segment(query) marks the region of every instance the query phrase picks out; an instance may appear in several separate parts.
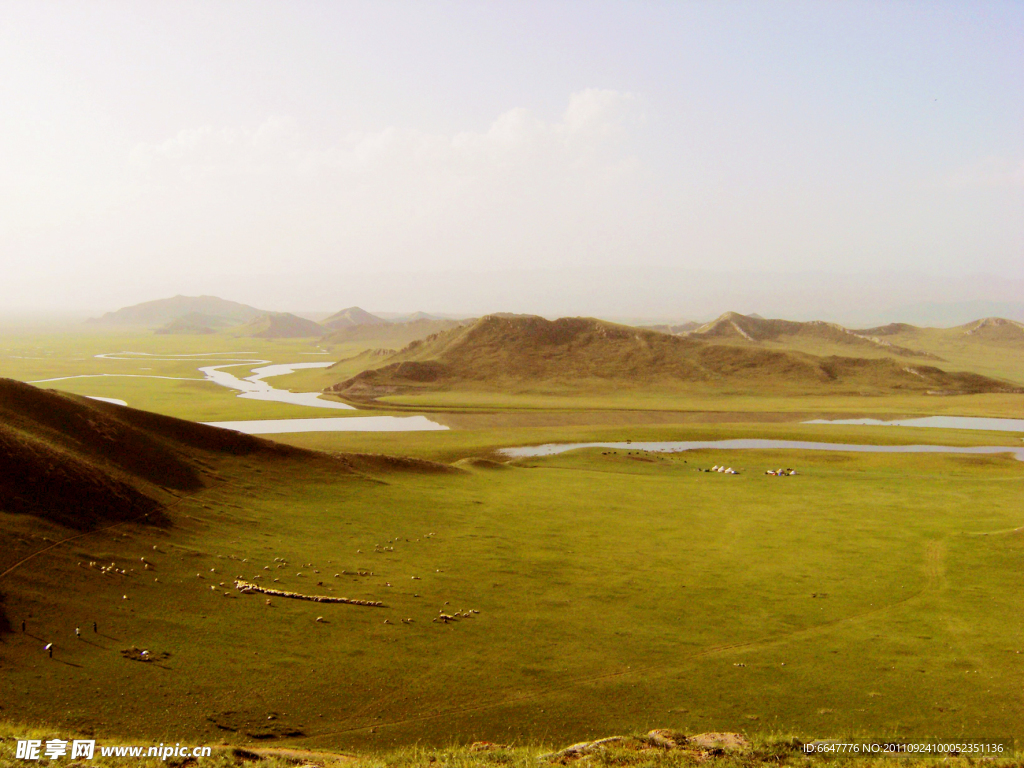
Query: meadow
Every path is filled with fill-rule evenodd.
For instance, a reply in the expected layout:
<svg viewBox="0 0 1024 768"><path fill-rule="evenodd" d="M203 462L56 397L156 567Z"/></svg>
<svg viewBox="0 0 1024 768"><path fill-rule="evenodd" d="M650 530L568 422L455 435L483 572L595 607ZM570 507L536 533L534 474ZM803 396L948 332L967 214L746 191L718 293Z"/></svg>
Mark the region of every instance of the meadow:
<svg viewBox="0 0 1024 768"><path fill-rule="evenodd" d="M667 455L594 449L505 463L500 447L567 441L726 439L744 437L894 444L1021 445L1012 433L800 424L821 416L934 414L1020 416L1021 395L838 397L722 397L612 392L576 397L459 392L380 402L379 412L423 411L452 429L426 433L317 433L273 436L279 442L326 453L317 459L235 456L209 464L215 483L189 496L168 495L170 525L120 524L82 534L24 515L1 512L0 592L8 626L0 628L0 716L23 724L156 741L286 746L380 754L380 764L424 763L450 746L484 739L516 746L499 763L533 762L541 747L654 728L743 732L763 739L849 736L1024 737L1021 714L1024 535L1024 464L1008 456L911 455L709 450ZM314 342L87 332L4 336L0 374L25 381L97 372L201 378L188 354L290 362L324 359ZM348 413L242 399L210 382L104 376L42 384L69 392L126 399L133 406L194 420L336 416ZM235 577L294 592L383 601L381 608L272 598L235 591ZM329 455L386 454L420 461L362 457L346 470ZM151 353L155 359L112 360L94 356L120 350ZM488 762L453 748L448 764ZM697 471L723 462L741 473L728 476ZM796 467L794 477L765 476L775 467ZM126 574L100 572L112 562Z"/></svg>
<svg viewBox="0 0 1024 768"><path fill-rule="evenodd" d="M1 581L12 628L0 652L4 678L0 707L25 719L167 739L254 741L272 738L306 746L359 749L478 740L554 743L658 727L804 734L1024 735L1019 709L1022 593L1015 587L1024 558L1020 533L1024 465L1007 457L905 456L712 451L663 456L590 450L493 469L404 469L382 465L365 476L333 475L321 465L236 463L221 483L177 504L172 529L129 525L94 533L27 562ZM231 588L235 576L263 580L275 588L383 601L386 608L329 605L241 594ZM25 550L43 541L24 519L4 514L5 531L19 531ZM136 567L125 576L106 576L79 564L92 561ZM132 647L170 656L141 664L121 655ZM742 471L737 477L695 471L724 461ZM796 466L796 477L768 478L765 467ZM447 624L433 621L439 613L480 611ZM43 642L57 643L53 660L41 652Z"/></svg>
<svg viewBox="0 0 1024 768"><path fill-rule="evenodd" d="M123 399L133 407L196 421L221 421L265 418L344 417L347 412L237 398L232 391L204 379L200 366L264 360L274 363L325 362L331 359L315 340L241 338L227 334L197 335L157 335L146 329L99 331L86 326L72 330L65 329L9 331L0 336L0 376L28 382L39 382L37 386L89 396ZM231 368L241 377L260 364L254 362L247 367ZM123 352L142 353L133 355L117 354Z"/></svg>

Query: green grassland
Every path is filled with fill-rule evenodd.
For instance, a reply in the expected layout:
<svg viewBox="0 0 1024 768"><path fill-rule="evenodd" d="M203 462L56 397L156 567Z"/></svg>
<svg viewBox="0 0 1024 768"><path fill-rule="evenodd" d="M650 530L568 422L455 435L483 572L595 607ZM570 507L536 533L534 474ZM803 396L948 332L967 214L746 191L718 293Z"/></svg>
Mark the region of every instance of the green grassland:
<svg viewBox="0 0 1024 768"><path fill-rule="evenodd" d="M509 392L466 389L387 396L353 413L247 400L200 378L199 365L255 358L281 363L355 357L359 345L323 356L316 341L93 331L9 334L0 338L0 375L25 381L100 373L176 376L185 379L83 378L40 384L68 392L126 399L132 406L194 420L313 417L422 412L452 429L415 433L313 433L275 436L275 441L340 456L200 455L207 488L165 494L167 525L127 522L83 532L25 514L0 512L0 667L0 717L54 729L144 740L353 750L374 755L352 765L535 763L538 752L579 740L664 727L691 733L724 729L762 736L757 756L714 758L712 765L802 764L803 758L772 746L772 734L808 738L847 735L1024 736L1021 567L1024 563L1024 464L1006 456L912 455L713 450L670 455L596 449L496 465L500 447L563 441L709 440L748 437L869 443L1021 446L1018 434L799 424L810 417L942 415L1022 416L1024 395L725 395L702 391L656 392L607 387ZM291 591L384 601L384 609L243 595L231 587L237 576ZM345 368L271 379L276 387L310 392ZM689 757L594 757L599 764L693 764ZM482 755L455 746L484 738L516 747ZM134 647L169 656L146 664L123 656ZM694 471L723 462L743 472L735 477ZM120 349L151 354L128 360L95 358ZM351 455L355 453L417 457L437 465ZM797 467L796 477L767 477L766 467ZM88 563L117 563L127 574L103 574ZM435 616L477 610L446 625ZM57 645L53 660L41 650L46 641Z"/></svg>
<svg viewBox="0 0 1024 768"><path fill-rule="evenodd" d="M99 331L89 327L72 331L8 333L0 338L0 376L28 382L40 381L39 386L82 395L122 399L137 408L197 421L221 421L267 418L343 417L350 414L342 410L327 410L289 404L242 399L225 387L204 380L199 366L227 364L234 360L267 360L272 363L325 362L329 359L314 340L236 338L227 334L183 336L153 334L151 330ZM242 378L257 364L228 369ZM100 358L95 357L124 351L144 354ZM171 378L145 378L153 375Z"/></svg>
<svg viewBox="0 0 1024 768"><path fill-rule="evenodd" d="M733 734L694 735L693 746L688 741L684 747L666 748L645 733L619 735L614 743L605 743L588 754L565 757L565 745L516 745L479 742L469 745L452 744L439 747L421 745L356 754L283 747L217 745L212 747L213 755L190 762L188 758L135 758L131 764L144 767L197 765L203 768L284 768L297 765L314 766L318 768L405 768L409 766L442 766L446 768L484 768L488 766L506 766L510 768L533 768L539 765L579 764L639 768L762 768L766 766L806 766L835 764L835 758L804 755L800 739L784 734L758 734L729 749L697 746L703 744L725 743ZM26 764L15 757L14 743L19 739L31 738L44 742L50 739L92 738L94 734L82 734L0 722L0 768L12 768ZM950 758L843 758L841 764L850 768L883 768L947 766ZM94 758L87 764L103 768L125 764L125 757L103 756L97 748ZM106 737L97 746L141 746L138 739ZM1017 759L985 757L985 764L999 767L1020 765ZM659 735L680 738L680 734L666 734L663 730Z"/></svg>
<svg viewBox="0 0 1024 768"><path fill-rule="evenodd" d="M464 390L388 396L373 400L372 406L380 410L393 406L404 410L451 412L489 410L598 411L602 410L736 413L793 414L796 418L808 414L833 414L837 419L856 414L871 416L957 415L1017 418L1024 412L1024 396L1017 394L986 394L937 396L920 394L859 396L855 395L800 395L784 396L773 394L758 396L750 393L727 395L704 392L653 393L640 391L634 392L616 388L602 393L557 394L509 393Z"/></svg>
<svg viewBox="0 0 1024 768"><path fill-rule="evenodd" d="M342 361L336 368L307 370L272 378L273 387L295 391L319 391L363 370L369 362L357 356L367 348L359 342L332 348L327 356L316 340L238 338L227 334L185 336L157 335L148 330L100 331L87 327L75 331L7 332L0 340L0 375L28 382L71 376L95 376L46 382L39 385L79 394L125 399L132 406L183 418L206 421L356 415L341 411L242 399L226 388L202 380L198 366L235 360L262 359L275 363ZM545 412L545 422L567 413L564 423L579 423L579 412L619 411L628 422L630 413L657 411L685 413L733 413L745 421L752 414L765 414L766 420L789 414L793 421L815 417L946 415L1018 417L1024 410L1024 396L1011 394L933 395L918 393L859 395L855 393L815 394L771 391L776 383L766 379L765 392L725 392L704 388L686 387L669 391L597 381L569 386L552 381L511 388L456 386L444 391L407 392L356 404L366 413L395 411L463 413L468 412L508 413L514 422L523 411ZM1024 359L1024 353L983 341L973 346L975 357L958 359L961 369L986 373L1007 373ZM148 354L117 360L95 356L124 350ZM241 365L231 371L243 376L249 369ZM602 414L591 421L604 424L608 417ZM177 378L158 379L135 376L164 376Z"/></svg>
<svg viewBox="0 0 1024 768"><path fill-rule="evenodd" d="M446 416L431 414L437 421L466 421L463 427L442 431L414 432L317 432L276 434L273 441L316 451L333 452L381 453L406 456L447 463L477 457L504 461L497 449L505 447L553 443L679 441L708 441L751 438L884 445L946 445L959 446L1002 445L1019 448L1022 438L1012 433L924 428L810 424L765 421L753 413L749 422L702 422L646 424L624 421L620 423L597 425L562 425L556 417L551 425L499 426L472 425L473 421L491 420L491 415ZM495 416L494 420L507 420L507 416Z"/></svg>
<svg viewBox="0 0 1024 768"><path fill-rule="evenodd" d="M12 629L0 647L0 706L26 720L169 740L270 741L322 748L376 749L411 743L442 745L455 739L557 743L661 726L685 730L785 731L810 736L848 733L936 735L994 734L1024 736L1019 704L1023 596L1017 583L1024 556L1020 532L1024 465L1007 457L910 456L709 451L671 456L589 450L497 469L427 471L369 462L362 475L336 472L320 461L232 459L219 468L223 481L176 504L169 529L126 524L89 534L28 561L0 580ZM240 594L230 587L236 575L300 592L382 600L386 608L332 605ZM64 532L6 513L0 519L10 543L0 570ZM171 654L162 662L140 663L121 656L130 647ZM694 468L724 462L744 471L740 476L709 475ZM89 561L132 567L126 576L100 575ZM480 611L448 625L431 621L441 611ZM777 480L761 473L773 466L796 466L800 475ZM44 642L57 643L52 661L41 650ZM335 575L362 570L373 576Z"/></svg>

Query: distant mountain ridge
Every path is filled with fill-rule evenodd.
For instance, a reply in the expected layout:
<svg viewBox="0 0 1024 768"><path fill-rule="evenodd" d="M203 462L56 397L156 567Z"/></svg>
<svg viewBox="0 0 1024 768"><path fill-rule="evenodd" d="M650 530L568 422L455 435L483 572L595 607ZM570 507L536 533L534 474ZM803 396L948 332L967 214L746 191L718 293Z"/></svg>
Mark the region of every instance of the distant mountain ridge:
<svg viewBox="0 0 1024 768"><path fill-rule="evenodd" d="M881 319L895 318L902 324L912 324L919 327L952 328L975 322L978 318L999 317L1019 322L1024 322L1024 302L991 301L979 299L970 301L954 302L922 302L893 307L878 315Z"/></svg>
<svg viewBox="0 0 1024 768"><path fill-rule="evenodd" d="M219 316L209 315L198 312L189 312L165 324L155 330L156 334L164 335L187 334L191 335L215 333L219 330L233 325L232 321Z"/></svg>
<svg viewBox="0 0 1024 768"><path fill-rule="evenodd" d="M245 324L231 329L233 335L255 338L300 338L321 337L327 329L315 322L290 313L266 313Z"/></svg>
<svg viewBox="0 0 1024 768"><path fill-rule="evenodd" d="M98 325L112 325L161 326L188 315L195 314L224 319L233 325L248 322L268 312L251 306L207 295L192 297L179 295L174 297L146 302L109 312L98 318L91 319L85 322Z"/></svg>
<svg viewBox="0 0 1024 768"><path fill-rule="evenodd" d="M761 344L772 342L793 345L800 343L805 347L812 347L816 344L870 352L882 352L896 356L938 359L935 355L897 345L877 336L864 332L853 331L838 324L824 321L794 321L775 319L766 319L759 316L727 312L719 317L688 332L689 337L710 340L742 343Z"/></svg>
<svg viewBox="0 0 1024 768"><path fill-rule="evenodd" d="M908 366L890 358L824 357L803 353L714 343L694 335L680 337L587 318L563 318L553 321L534 316L487 315L473 324L429 336L375 362L371 368L333 386L331 390L350 397L371 398L393 394L443 390L455 387L494 389L505 391L581 391L587 388L628 387L667 390L683 388L729 392L750 391L780 393L961 393L1018 391L1013 385L973 373L948 372L931 366Z"/></svg>
<svg viewBox="0 0 1024 768"><path fill-rule="evenodd" d="M338 329L356 326L369 325L387 324L389 321L376 316L360 308L353 306L340 311L330 316L322 321L322 325L328 328Z"/></svg>
<svg viewBox="0 0 1024 768"><path fill-rule="evenodd" d="M468 321L460 321L444 319L418 319L406 322L391 322L384 324L369 324L348 326L333 330L324 337L323 343L333 345L356 343L367 343L376 346L385 346L399 349L417 340L467 324Z"/></svg>
<svg viewBox="0 0 1024 768"><path fill-rule="evenodd" d="M680 324L668 324L642 325L638 327L650 330L677 335L692 331L700 327L701 323L694 321L690 321Z"/></svg>

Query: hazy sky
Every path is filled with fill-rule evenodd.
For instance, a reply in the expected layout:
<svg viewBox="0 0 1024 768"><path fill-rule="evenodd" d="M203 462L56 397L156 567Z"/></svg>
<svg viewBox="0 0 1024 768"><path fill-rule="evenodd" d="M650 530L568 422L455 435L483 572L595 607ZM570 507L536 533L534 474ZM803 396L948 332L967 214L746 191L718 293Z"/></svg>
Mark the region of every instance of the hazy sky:
<svg viewBox="0 0 1024 768"><path fill-rule="evenodd" d="M582 274L611 294L622 269L835 274L919 273L956 285L960 275L981 273L1024 281L1024 3L1018 2L534 2L143 2L3 2L0 35L0 301L7 307L109 308L177 293L214 293L275 308L331 309L355 303L381 309L475 310L472 274ZM416 274L452 275L452 294L415 305ZM628 308L642 315L644 288ZM544 287L556 313L558 292Z"/></svg>

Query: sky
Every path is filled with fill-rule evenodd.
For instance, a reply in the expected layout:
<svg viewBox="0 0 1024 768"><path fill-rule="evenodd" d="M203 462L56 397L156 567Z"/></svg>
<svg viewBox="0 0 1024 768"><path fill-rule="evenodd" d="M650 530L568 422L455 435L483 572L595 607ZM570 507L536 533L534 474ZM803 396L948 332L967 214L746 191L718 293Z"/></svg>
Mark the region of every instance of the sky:
<svg viewBox="0 0 1024 768"><path fill-rule="evenodd" d="M0 298L5 309L107 309L177 294L214 294L275 309L331 310L355 304L381 310L570 312L688 317L731 309L796 314L921 301L1011 300L1024 295L1024 8L1021 2L624 2L184 1L74 2L4 0L0 42Z"/></svg>

